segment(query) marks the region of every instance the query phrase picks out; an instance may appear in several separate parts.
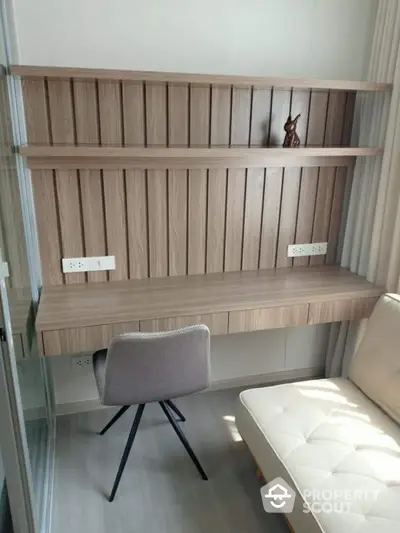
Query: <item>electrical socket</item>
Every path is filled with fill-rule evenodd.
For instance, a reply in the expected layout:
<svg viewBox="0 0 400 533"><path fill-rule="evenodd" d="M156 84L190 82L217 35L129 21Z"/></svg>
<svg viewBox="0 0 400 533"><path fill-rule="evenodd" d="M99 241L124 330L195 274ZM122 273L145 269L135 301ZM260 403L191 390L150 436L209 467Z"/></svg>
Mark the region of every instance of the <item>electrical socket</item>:
<svg viewBox="0 0 400 533"><path fill-rule="evenodd" d="M101 257L93 257L71 258L62 258L62 269L63 273L81 272L96 271L115 270L115 256L105 256Z"/></svg>
<svg viewBox="0 0 400 533"><path fill-rule="evenodd" d="M84 355L86 356L74 357L72 359L72 364L74 367L78 367L82 369L86 369L92 366L92 356L90 355Z"/></svg>
<svg viewBox="0 0 400 533"><path fill-rule="evenodd" d="M327 241L322 243L316 243L296 244L288 246L288 257L299 257L321 255L327 255Z"/></svg>

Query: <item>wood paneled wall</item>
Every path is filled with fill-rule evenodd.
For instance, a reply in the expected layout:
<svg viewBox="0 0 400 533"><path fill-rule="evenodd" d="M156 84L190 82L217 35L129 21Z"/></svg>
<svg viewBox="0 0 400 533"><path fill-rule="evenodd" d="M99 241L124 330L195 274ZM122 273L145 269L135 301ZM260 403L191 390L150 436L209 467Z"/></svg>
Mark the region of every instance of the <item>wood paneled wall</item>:
<svg viewBox="0 0 400 533"><path fill-rule="evenodd" d="M167 276L329 263L335 263L347 169L338 167L280 168L197 170L68 170L36 170L32 172L39 236L44 284L56 284ZM244 87L225 85L144 82L115 80L32 78L22 80L23 86L29 145L211 147L245 147L281 146L284 136L283 126L288 115L301 113L298 130L302 144L310 146L349 146L356 93L343 91ZM62 275L61 257L98 256L116 255L116 271ZM327 257L287 259L287 244L329 241Z"/></svg>

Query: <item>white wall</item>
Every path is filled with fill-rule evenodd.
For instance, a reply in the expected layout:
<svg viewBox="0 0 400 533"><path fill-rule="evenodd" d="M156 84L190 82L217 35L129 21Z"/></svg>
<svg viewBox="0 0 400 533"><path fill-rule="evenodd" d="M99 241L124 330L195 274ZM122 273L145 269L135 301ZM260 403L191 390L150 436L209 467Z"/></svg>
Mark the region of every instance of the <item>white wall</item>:
<svg viewBox="0 0 400 533"><path fill-rule="evenodd" d="M372 22L378 0L103 0L14 0L16 25L20 54L20 63L64 66L156 70L208 73L361 79L370 44Z"/></svg>
<svg viewBox="0 0 400 533"><path fill-rule="evenodd" d="M20 64L133 69L235 74L354 79L365 79L365 68L372 39L372 29L378 0L95 0L13 0ZM212 379L217 382L247 376L300 369L319 368L323 366L327 335L327 326L319 326L263 332L212 338ZM68 356L51 360L57 404L97 399L97 394L91 370L78 369Z"/></svg>

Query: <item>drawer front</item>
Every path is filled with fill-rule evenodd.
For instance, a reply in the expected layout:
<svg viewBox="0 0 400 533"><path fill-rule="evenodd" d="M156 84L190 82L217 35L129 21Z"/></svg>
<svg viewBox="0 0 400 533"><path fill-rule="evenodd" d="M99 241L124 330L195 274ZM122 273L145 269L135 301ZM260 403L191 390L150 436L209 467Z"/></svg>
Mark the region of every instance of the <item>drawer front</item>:
<svg viewBox="0 0 400 533"><path fill-rule="evenodd" d="M160 319L140 321L140 332L148 332L167 331L181 328L189 325L204 324L210 329L211 334L215 334L215 335L228 333L228 313L218 313L214 314L210 314L191 316L166 318Z"/></svg>
<svg viewBox="0 0 400 533"><path fill-rule="evenodd" d="M302 325L306 325L308 316L308 304L301 304L301 305L267 308L242 311L234 311L229 313L229 333L246 332Z"/></svg>
<svg viewBox="0 0 400 533"><path fill-rule="evenodd" d="M371 314L379 298L375 297L373 298L363 298L329 302L314 303L310 304L308 324L316 324L340 321L355 320L364 318L368 318Z"/></svg>
<svg viewBox="0 0 400 533"><path fill-rule="evenodd" d="M66 329L65 330L45 331L42 334L44 355L55 355L70 354L91 351L95 351L103 348L107 348L112 338L120 334L139 331L139 322L131 322L129 323L121 323L105 325Z"/></svg>

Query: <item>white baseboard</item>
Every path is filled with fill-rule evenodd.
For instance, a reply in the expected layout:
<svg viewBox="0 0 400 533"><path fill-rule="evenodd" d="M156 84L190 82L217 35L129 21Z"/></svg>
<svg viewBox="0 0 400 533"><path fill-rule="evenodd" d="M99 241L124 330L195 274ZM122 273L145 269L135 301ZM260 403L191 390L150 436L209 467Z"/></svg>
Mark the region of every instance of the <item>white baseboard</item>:
<svg viewBox="0 0 400 533"><path fill-rule="evenodd" d="M321 368L307 368L300 369L240 377L223 380L219 380L213 381L209 390L213 391L241 387L248 387L262 385L275 384L299 380L323 377L325 371ZM101 404L99 399L91 399L82 401L65 403L56 405L56 415L59 416L73 414L105 408L107 408Z"/></svg>
<svg viewBox="0 0 400 533"><path fill-rule="evenodd" d="M276 384L301 380L315 378L320 378L324 376L324 370L319 368L308 368L304 369L300 369L270 373L239 377L225 380L213 381L210 390L220 390L233 388L257 386L260 385Z"/></svg>

